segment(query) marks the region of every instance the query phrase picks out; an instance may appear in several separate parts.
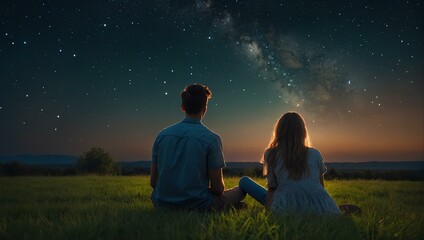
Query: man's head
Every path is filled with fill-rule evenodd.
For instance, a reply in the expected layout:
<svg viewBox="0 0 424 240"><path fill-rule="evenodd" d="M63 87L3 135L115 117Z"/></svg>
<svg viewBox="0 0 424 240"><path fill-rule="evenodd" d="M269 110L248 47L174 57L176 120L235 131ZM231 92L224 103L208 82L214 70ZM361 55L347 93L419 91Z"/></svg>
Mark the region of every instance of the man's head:
<svg viewBox="0 0 424 240"><path fill-rule="evenodd" d="M212 98L212 94L208 87L203 85L197 84L191 84L193 85L186 86L182 92L181 93L182 104L181 106L183 110L184 111L185 111L187 115L196 115L201 114L202 117L206 111L208 99Z"/></svg>

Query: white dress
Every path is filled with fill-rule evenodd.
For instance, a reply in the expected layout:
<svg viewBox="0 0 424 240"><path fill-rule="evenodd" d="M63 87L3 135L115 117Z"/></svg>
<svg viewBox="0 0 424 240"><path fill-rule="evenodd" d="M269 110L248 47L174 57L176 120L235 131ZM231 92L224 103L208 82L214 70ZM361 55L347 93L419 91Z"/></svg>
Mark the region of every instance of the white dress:
<svg viewBox="0 0 424 240"><path fill-rule="evenodd" d="M282 167L283 159L278 159L273 167L270 167L267 176L268 188L276 188L273 198L273 201L270 207L271 211L281 213L307 213L330 214L339 214L340 210L335 202L320 183L319 177L327 171L321 155L319 151L313 148L308 148L307 164L310 170L310 174L299 180L294 180L288 177L288 171ZM266 154L265 161L267 161L268 154Z"/></svg>

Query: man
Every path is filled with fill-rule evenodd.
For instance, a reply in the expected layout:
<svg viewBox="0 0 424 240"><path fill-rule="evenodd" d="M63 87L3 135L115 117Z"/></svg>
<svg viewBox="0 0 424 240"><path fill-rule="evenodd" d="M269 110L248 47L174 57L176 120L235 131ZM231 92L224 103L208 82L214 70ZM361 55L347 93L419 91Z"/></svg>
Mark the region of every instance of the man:
<svg viewBox="0 0 424 240"><path fill-rule="evenodd" d="M193 210L212 210L219 211L232 206L239 205L241 200L245 197L245 193L238 187L224 191L225 187L223 179L222 169L225 165L221 139L219 135L213 132L203 125L201 121L206 114L208 101L212 94L208 87L198 84L188 85L181 93L182 109L186 115L185 119L161 131L158 135L153 145L150 184L153 189L152 200L156 208L184 209Z"/></svg>

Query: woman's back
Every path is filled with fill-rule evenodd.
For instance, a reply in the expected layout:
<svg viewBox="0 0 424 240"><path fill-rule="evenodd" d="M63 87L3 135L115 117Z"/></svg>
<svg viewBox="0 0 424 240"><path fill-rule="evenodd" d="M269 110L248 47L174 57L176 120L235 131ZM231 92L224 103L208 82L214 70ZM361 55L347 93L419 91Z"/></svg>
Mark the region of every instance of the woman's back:
<svg viewBox="0 0 424 240"><path fill-rule="evenodd" d="M320 182L320 177L327 171L321 155L319 151L313 148L308 148L307 161L307 165L309 168L309 172L305 171L303 178L296 180L289 178L289 172L283 166L283 159L276 159L274 166L269 166L267 177L268 183L268 188L276 188L271 206L271 211L284 212L305 212L338 214L340 212L338 206L328 194ZM265 161L269 162L268 156L266 156Z"/></svg>
<svg viewBox="0 0 424 240"><path fill-rule="evenodd" d="M310 148L308 133L304 120L297 112L287 112L278 120L274 128L273 136L265 152L263 161L264 165L264 172L267 176L268 184L268 190L264 189L252 180L246 177L241 179L239 184L242 189L251 195L265 206L270 206L271 211L286 213L290 212L303 213L335 214L339 214L340 210L334 201L328 194L321 183L323 175L326 170L320 152L314 148Z"/></svg>

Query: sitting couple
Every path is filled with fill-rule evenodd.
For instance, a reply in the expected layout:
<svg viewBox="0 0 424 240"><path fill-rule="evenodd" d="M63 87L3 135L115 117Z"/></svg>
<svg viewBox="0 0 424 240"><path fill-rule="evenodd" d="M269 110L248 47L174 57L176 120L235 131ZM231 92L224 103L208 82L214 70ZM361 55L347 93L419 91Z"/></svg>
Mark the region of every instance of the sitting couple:
<svg viewBox="0 0 424 240"><path fill-rule="evenodd" d="M150 184L153 189L151 197L155 208L221 211L228 208L240 206L247 193L273 212L308 212L324 214L340 214L340 209L324 188L323 175L326 171L321 154L318 150L308 147L308 136L305 124L301 116L293 112L286 113L280 118L275 127L273 138L264 154L263 165L267 180L268 190L258 184L248 177L242 177L237 187L225 190L222 169L225 165L221 137L203 125L201 121L207 111L207 103L211 96L211 92L207 86L193 84L185 88L181 94L182 103L181 107L186 115L185 119L161 131L158 135L153 145Z"/></svg>

